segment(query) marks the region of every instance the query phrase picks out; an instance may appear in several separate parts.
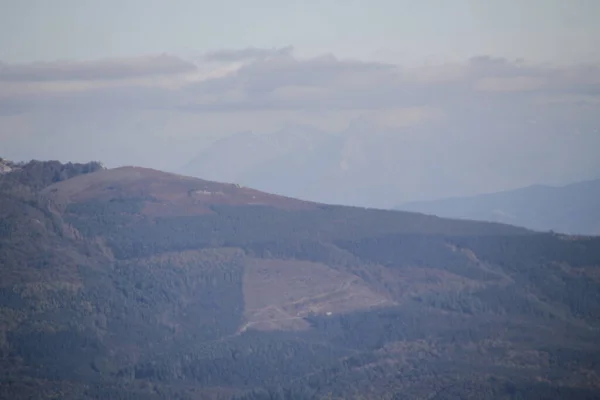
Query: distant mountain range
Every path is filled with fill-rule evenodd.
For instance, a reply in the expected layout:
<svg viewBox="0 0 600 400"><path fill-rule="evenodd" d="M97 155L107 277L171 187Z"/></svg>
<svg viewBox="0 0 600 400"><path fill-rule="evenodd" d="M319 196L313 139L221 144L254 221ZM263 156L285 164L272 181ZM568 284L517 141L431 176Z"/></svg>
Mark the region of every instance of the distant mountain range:
<svg viewBox="0 0 600 400"><path fill-rule="evenodd" d="M206 179L237 183L273 193L314 201L336 204L383 208L392 208L395 199L435 194L441 189L460 188L461 184L455 177L460 176L450 169L440 170L432 163L433 159L441 160L443 156L435 149L440 146L426 143L426 136L419 132L403 135L378 129L365 122L357 121L342 132L336 133L327 132L308 125L290 125L281 130L266 134L256 134L249 132L241 132L227 137L214 143L176 172Z"/></svg>
<svg viewBox="0 0 600 400"><path fill-rule="evenodd" d="M225 138L216 142L177 172L193 176L227 182L234 182L274 193L316 201L340 204L363 205L373 205L373 198L384 198L376 195L386 177L386 170L383 149L370 150L362 135L341 135L333 134L305 125L292 125L282 130L268 134L256 134L249 132L242 132ZM366 179L373 169L380 169L379 179ZM370 153L380 154L378 162L372 161ZM355 184L357 179L365 180L361 188ZM383 143L380 141L372 141L371 146Z"/></svg>
<svg viewBox="0 0 600 400"><path fill-rule="evenodd" d="M454 134L442 137L435 133L444 127L424 124L400 130L387 129L366 120L356 120L341 131L329 132L307 124L290 124L277 131L266 133L240 132L219 140L205 148L194 158L172 172L224 182L237 183L272 193L331 204L384 208L393 208L399 203L428 199L443 198L496 191L503 188L523 186L539 182L556 185L567 184L589 176L590 171L600 170L600 162L587 163L576 161L568 145L551 147L542 142L536 154L530 154L511 142L491 143L480 135L481 130L497 129L478 120L463 123L459 141ZM506 162L507 151L515 157L513 162Z"/></svg>
<svg viewBox="0 0 600 400"><path fill-rule="evenodd" d="M396 209L436 215L442 217L468 219L506 223L540 231L554 231L571 234L600 235L600 179L596 179L559 187L535 185L518 189L475 196L450 198L430 201L403 203Z"/></svg>

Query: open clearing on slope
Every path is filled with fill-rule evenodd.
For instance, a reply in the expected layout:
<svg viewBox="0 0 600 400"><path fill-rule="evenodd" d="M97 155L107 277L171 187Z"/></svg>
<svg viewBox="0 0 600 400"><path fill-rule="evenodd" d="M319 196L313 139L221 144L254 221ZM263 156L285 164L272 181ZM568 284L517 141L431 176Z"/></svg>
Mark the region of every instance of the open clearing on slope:
<svg viewBox="0 0 600 400"><path fill-rule="evenodd" d="M347 312L391 304L391 300L386 296L377 292L358 277L352 274L335 270L324 264L295 260L277 260L251 259L246 263L243 281L246 325L242 329L274 330L278 329L291 330L304 329L309 326L302 318L311 313L320 314Z"/></svg>

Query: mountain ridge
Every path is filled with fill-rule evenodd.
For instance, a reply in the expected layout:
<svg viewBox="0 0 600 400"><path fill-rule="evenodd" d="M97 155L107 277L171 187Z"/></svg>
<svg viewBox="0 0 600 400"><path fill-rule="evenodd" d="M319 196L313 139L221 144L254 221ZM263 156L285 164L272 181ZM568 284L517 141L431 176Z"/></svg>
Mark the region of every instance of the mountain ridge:
<svg viewBox="0 0 600 400"><path fill-rule="evenodd" d="M548 231L552 230L565 233L599 235L600 231L600 200L600 178L561 186L533 185L516 189L473 196L465 196L419 202L404 203L395 208L400 209L438 215L444 217L468 219L510 223L536 230Z"/></svg>
<svg viewBox="0 0 600 400"><path fill-rule="evenodd" d="M600 371L594 360L600 352L597 342L600 317L600 239L543 233L503 224L443 219L416 213L327 205L276 196L242 187L135 167L96 170L81 165L25 164L18 178L11 172L0 177L0 360L0 373L8 384L0 386L0 398L131 399L292 399L427 398L452 386L447 395L482 398L594 398L600 388Z"/></svg>

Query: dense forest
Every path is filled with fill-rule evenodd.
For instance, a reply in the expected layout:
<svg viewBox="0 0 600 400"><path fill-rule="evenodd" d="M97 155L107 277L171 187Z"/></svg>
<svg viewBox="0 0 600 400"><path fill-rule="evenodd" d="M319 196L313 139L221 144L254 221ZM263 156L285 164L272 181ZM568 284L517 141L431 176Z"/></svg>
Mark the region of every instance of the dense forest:
<svg viewBox="0 0 600 400"><path fill-rule="evenodd" d="M99 163L69 164L36 161L22 164L0 176L0 398L63 399L511 399L591 399L600 397L600 238L539 233L506 225L444 219L413 213L320 205L299 210L284 206L243 204L213 200L236 195L236 189L224 189L207 199L192 196L205 182L194 182L143 170L133 192L121 172L103 169ZM160 189L159 180L182 186L177 193ZM172 205L173 213L157 215L155 206ZM190 213L202 201L207 211Z"/></svg>

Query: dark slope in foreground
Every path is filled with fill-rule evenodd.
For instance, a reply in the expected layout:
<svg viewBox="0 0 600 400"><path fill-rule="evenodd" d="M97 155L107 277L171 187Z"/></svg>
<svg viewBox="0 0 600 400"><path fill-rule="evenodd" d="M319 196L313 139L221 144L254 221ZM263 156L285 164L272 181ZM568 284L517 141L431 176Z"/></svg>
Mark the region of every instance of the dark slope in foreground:
<svg viewBox="0 0 600 400"><path fill-rule="evenodd" d="M519 189L477 196L445 199L432 201L407 203L397 207L401 210L425 213L447 218L460 218L485 221L491 221L517 225L540 231L553 231L571 234L600 235L600 179L567 185L562 187L553 187L537 185Z"/></svg>
<svg viewBox="0 0 600 400"><path fill-rule="evenodd" d="M252 399L549 398L596 398L600 392L600 343L600 239L541 234L505 225L444 219L418 214L321 205L267 194L244 188L133 167L105 170L71 164L62 174L46 173L53 164L37 163L0 176L0 374L0 398L129 399ZM30 176L30 186L13 173Z"/></svg>

